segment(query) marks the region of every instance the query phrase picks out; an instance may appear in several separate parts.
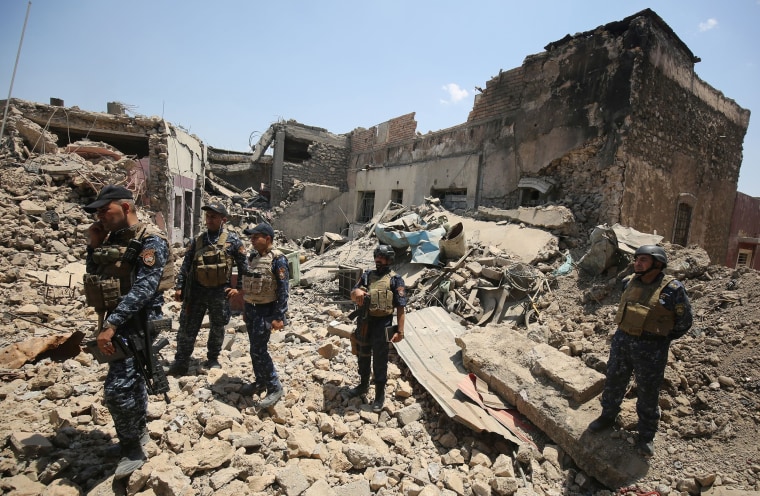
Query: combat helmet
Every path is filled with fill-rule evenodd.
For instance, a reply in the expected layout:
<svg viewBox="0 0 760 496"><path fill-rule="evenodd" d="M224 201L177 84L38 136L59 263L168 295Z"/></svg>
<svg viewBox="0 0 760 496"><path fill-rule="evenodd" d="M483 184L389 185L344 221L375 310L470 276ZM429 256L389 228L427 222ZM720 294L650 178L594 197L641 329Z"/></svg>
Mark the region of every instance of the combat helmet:
<svg viewBox="0 0 760 496"><path fill-rule="evenodd" d="M393 263L395 259L395 252L393 248L389 245L379 244L375 249L373 253L373 258L380 256L385 257L391 263Z"/></svg>
<svg viewBox="0 0 760 496"><path fill-rule="evenodd" d="M639 255L649 255L663 264L664 269L667 265L667 256L665 251L662 247L655 245L643 245L636 250L634 254L634 258Z"/></svg>

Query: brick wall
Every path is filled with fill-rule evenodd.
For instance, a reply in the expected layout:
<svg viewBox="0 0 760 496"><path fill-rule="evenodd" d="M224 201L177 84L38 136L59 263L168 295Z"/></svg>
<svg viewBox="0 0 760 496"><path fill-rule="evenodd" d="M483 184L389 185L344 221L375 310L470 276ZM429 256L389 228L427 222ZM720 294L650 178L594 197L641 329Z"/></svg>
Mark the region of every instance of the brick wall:
<svg viewBox="0 0 760 496"><path fill-rule="evenodd" d="M475 102L467 120L469 122L493 118L515 111L521 106L521 95L523 87L523 68L519 67L506 71L500 72L500 74L488 81L484 92L476 96Z"/></svg>
<svg viewBox="0 0 760 496"><path fill-rule="evenodd" d="M413 139L416 135L417 122L414 119L415 113L410 113L389 120L383 123L368 129L358 128L351 133L351 152L356 154L390 146L408 140ZM387 132L379 133L379 127L387 128Z"/></svg>
<svg viewBox="0 0 760 496"><path fill-rule="evenodd" d="M301 163L285 162L283 166L283 191L288 192L297 181L335 186L342 191L348 191L347 175L348 171L348 157L350 152L347 148L333 146L325 143L315 142L309 146L310 159Z"/></svg>

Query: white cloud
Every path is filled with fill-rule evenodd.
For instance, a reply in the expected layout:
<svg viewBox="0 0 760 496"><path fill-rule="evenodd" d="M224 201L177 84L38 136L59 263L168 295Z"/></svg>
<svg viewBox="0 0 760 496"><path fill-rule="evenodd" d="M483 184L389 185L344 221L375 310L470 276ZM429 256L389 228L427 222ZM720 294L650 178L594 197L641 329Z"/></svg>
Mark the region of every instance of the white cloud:
<svg viewBox="0 0 760 496"><path fill-rule="evenodd" d="M461 88L455 83L448 83L441 88L448 93L448 100L441 100L442 104L456 103L467 97L470 93L466 90Z"/></svg>
<svg viewBox="0 0 760 496"><path fill-rule="evenodd" d="M707 20L707 21L699 23L699 28L700 32L703 32L708 31L718 26L718 22L715 18L711 18Z"/></svg>

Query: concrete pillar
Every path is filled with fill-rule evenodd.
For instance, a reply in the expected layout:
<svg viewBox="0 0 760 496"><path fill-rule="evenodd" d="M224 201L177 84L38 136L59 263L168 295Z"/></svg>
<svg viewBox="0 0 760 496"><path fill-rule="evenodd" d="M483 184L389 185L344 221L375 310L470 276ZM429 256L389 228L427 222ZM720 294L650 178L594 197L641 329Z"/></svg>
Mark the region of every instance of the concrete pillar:
<svg viewBox="0 0 760 496"><path fill-rule="evenodd" d="M284 197L283 184L284 154L285 130L279 129L275 136L275 144L272 170L270 180L270 205L273 207L279 204Z"/></svg>

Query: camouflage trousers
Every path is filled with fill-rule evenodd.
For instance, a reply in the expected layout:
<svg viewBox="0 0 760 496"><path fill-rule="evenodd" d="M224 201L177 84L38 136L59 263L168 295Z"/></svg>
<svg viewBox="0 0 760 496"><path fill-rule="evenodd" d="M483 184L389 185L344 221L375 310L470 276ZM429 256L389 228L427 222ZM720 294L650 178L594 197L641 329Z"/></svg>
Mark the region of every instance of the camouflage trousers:
<svg viewBox="0 0 760 496"><path fill-rule="evenodd" d="M115 361L110 363L104 386L104 403L113 418L115 428L118 437L123 446L137 446L146 426L146 421L148 398L145 382L136 369L133 357Z"/></svg>
<svg viewBox="0 0 760 496"><path fill-rule="evenodd" d="M209 336L207 343L207 359L218 359L224 340L224 328L229 322L231 313L229 301L226 297L224 287L214 288L205 288L195 285L191 291L191 298L183 303L179 319L179 328L177 336L177 350L175 356L175 362L182 364L188 364L195 346L196 339L202 324L204 316L208 312L210 324Z"/></svg>
<svg viewBox="0 0 760 496"><path fill-rule="evenodd" d="M654 439L660 417L659 400L659 391L663 381L668 358L669 339L657 337L649 339L632 336L618 329L612 339L607 369L607 377L601 401L604 417L614 418L619 413L621 404L628 387L629 380L633 374L636 380L638 428L640 438L647 442Z"/></svg>
<svg viewBox="0 0 760 496"><path fill-rule="evenodd" d="M359 373L361 378L369 378L371 369L374 376L374 381L376 385L384 386L387 382L387 374L389 354L389 344L386 340L385 327L392 324L392 318L382 317L369 317L367 337L367 341L359 341L358 346L358 365Z"/></svg>
<svg viewBox="0 0 760 496"><path fill-rule="evenodd" d="M251 361L256 383L265 384L270 392L279 388L280 382L271 357L268 350L268 344L271 334L271 323L273 319L274 304L264 305L254 305L246 302L244 306L244 319L249 339Z"/></svg>

